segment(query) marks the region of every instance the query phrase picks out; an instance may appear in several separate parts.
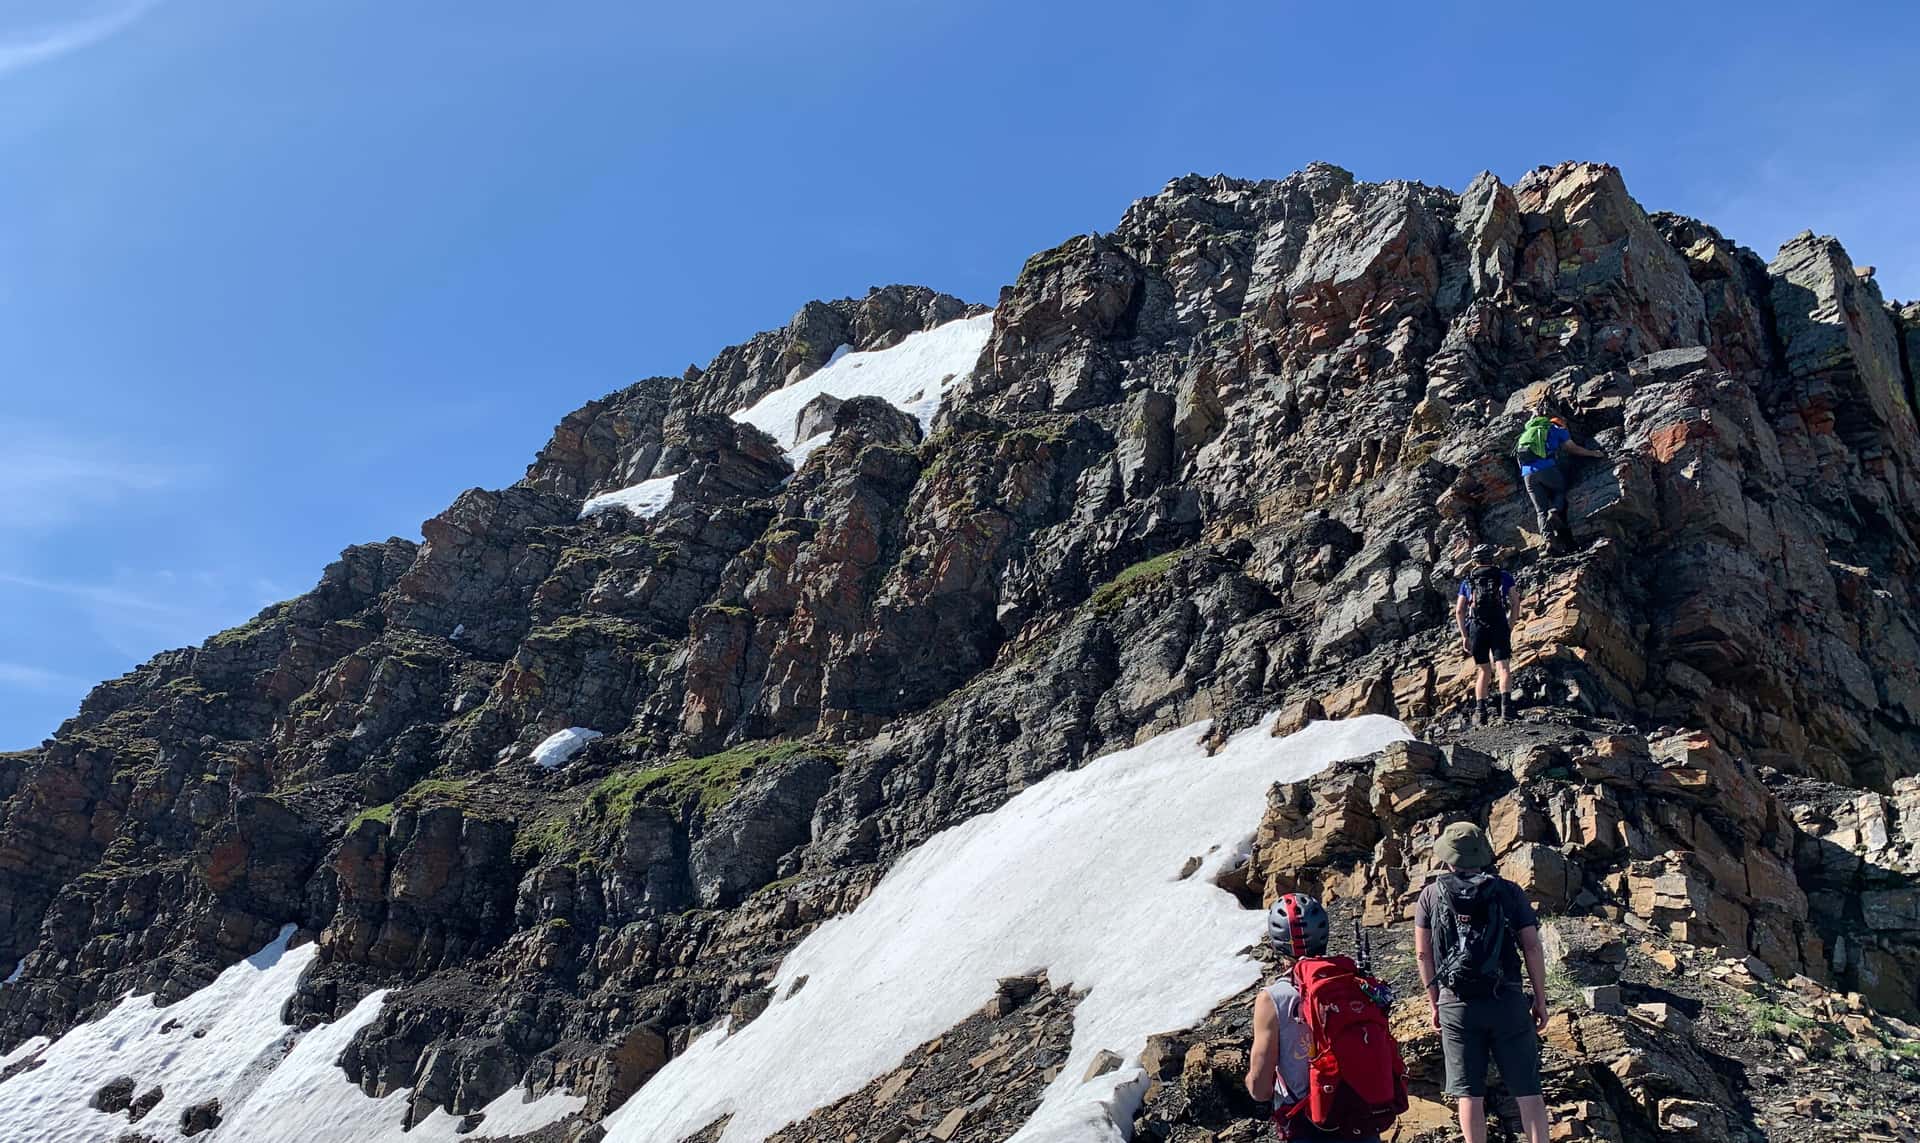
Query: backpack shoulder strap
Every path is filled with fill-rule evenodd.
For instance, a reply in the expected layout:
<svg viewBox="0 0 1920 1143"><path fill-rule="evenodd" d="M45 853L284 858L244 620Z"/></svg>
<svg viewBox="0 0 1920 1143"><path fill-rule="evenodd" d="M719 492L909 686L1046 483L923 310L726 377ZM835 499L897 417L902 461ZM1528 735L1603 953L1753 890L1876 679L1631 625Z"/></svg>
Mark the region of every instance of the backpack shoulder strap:
<svg viewBox="0 0 1920 1143"><path fill-rule="evenodd" d="M1452 892L1447 883L1448 874L1435 883L1439 891L1430 920L1435 946L1435 951L1437 959L1445 959L1448 953L1459 941L1458 920L1451 903Z"/></svg>

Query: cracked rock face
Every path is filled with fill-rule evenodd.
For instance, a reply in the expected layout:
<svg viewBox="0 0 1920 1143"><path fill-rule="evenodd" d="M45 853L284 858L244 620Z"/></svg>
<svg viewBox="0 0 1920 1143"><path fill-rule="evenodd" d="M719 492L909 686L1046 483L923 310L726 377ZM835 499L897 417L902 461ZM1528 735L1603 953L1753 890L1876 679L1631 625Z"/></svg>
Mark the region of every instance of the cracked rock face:
<svg viewBox="0 0 1920 1143"><path fill-rule="evenodd" d="M1889 304L1833 239L1800 235L1769 263L1699 221L1643 211L1614 168L1572 162L1454 191L1405 182L1366 183L1323 163L1276 182L1185 176L1129 208L1114 229L1034 255L1000 294L987 346L928 427L871 396L808 405L800 420L826 442L798 462L731 414L823 367L841 347L877 352L981 308L914 286L822 303L678 376L647 378L568 415L513 488L467 491L408 540L349 548L309 593L99 687L47 744L0 758L0 965L25 962L0 997L0 1047L62 1030L131 987L177 999L293 921L322 948L287 1018L332 1020L376 987L394 990L342 1063L369 1094L412 1088L416 1112L472 1113L515 1084L576 1090L602 1116L714 1019L751 1014L782 955L821 922L856 906L897 856L1036 780L1168 728L1210 718L1222 734L1280 707L1283 725L1377 711L1407 720L1425 744L1274 792L1246 894L1310 885L1375 923L1401 920L1449 814L1488 824L1506 870L1556 916L1617 924L1702 957L1725 952L1895 1015L1913 1012L1920 981L1912 782L1920 781L1920 633L1915 616L1920 307ZM1448 738L1472 682L1450 619L1467 552L1498 544L1520 577L1514 666L1530 729L1493 743ZM1638 1033L1580 1018L1564 1030L1581 1061L1564 1089L1598 1137L1737 1128L1746 1096L1704 1082L1673 1091L1610 1071ZM1542 554L1509 451L1526 416L1553 407L1608 458L1570 467L1573 555ZM1162 1077L1199 1111L1163 1114L1169 1135L1206 1117L1217 1060L1204 1051ZM672 484L659 510L582 511L586 499L652 480ZM603 734L554 771L528 762L536 743L575 726ZM954 1139L1000 1119L977 1107L952 1128ZM944 1088L927 1113L972 1105Z"/></svg>

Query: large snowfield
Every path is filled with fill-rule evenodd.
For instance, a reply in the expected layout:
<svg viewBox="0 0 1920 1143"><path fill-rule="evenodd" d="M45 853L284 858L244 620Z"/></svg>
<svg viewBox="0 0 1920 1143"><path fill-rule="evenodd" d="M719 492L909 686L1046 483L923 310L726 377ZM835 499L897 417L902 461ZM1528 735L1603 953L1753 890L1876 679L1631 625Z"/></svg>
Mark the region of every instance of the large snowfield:
<svg viewBox="0 0 1920 1143"><path fill-rule="evenodd" d="M695 1041L607 1121L609 1143L675 1143L729 1113L724 1143L751 1143L899 1066L905 1054L985 1005L1000 977L1045 969L1052 985L1088 990L1076 1012L1072 1051L1033 1117L1013 1139L1023 1143L1110 1143L1124 1139L1146 1084L1137 1058L1150 1034L1187 1027L1259 977L1258 965L1241 951L1261 940L1265 920L1214 884L1214 878L1246 856L1273 782L1296 780L1409 735L1401 723L1379 716L1314 724L1284 739L1272 738L1272 716L1206 755L1204 723L1171 732L1035 784L998 810L942 832L902 860L857 910L822 926L785 959L773 983L774 1003L736 1035L719 1029ZM1117 1052L1128 1065L1089 1081L1081 1078L1101 1049ZM1190 877L1179 876L1190 857L1202 863Z"/></svg>
<svg viewBox="0 0 1920 1143"><path fill-rule="evenodd" d="M1014 1139L1022 1143L1111 1143L1121 1140L1146 1084L1137 1059L1149 1034L1185 1028L1258 978L1258 966L1242 952L1261 938L1262 919L1213 882L1246 854L1270 788L1408 736L1401 724L1380 716L1315 724L1282 740L1270 736L1272 716L1207 755L1202 722L1038 782L1000 808L938 834L899 862L862 906L813 933L781 964L768 1010L736 1035L721 1027L697 1039L606 1122L609 1143L674 1143L731 1113L725 1143L750 1143L864 1086L989 1001L999 978L1044 969L1053 985L1083 989L1069 1058L1035 1114ZM99 1088L122 1075L133 1079L136 1097L158 1086L165 1096L134 1128L162 1143L177 1143L182 1111L208 1099L220 1099L222 1123L194 1138L205 1143L450 1143L530 1132L579 1111L585 1100L559 1091L532 1101L517 1087L489 1105L478 1131L460 1136L457 1118L438 1111L404 1132L407 1090L372 1099L350 1083L336 1061L356 1033L376 1018L386 993L372 993L338 1021L302 1033L279 1018L317 946L290 947L290 925L275 942L171 1007L135 995L49 1044L33 1041L6 1055L0 1066L38 1055L38 1065L0 1084L0 1119L6 1143L102 1143L129 1129L128 1118L88 1106ZM1117 1052L1128 1064L1090 1081L1081 1077L1101 1049Z"/></svg>
<svg viewBox="0 0 1920 1143"><path fill-rule="evenodd" d="M957 320L907 336L891 348L866 352L837 352L828 364L801 380L769 394L751 406L735 413L734 419L757 426L772 435L799 462L822 438L804 442L796 439L796 421L801 408L823 393L844 400L860 396L877 396L917 418L923 430L929 426L945 394L971 372L990 335L993 316L989 313Z"/></svg>

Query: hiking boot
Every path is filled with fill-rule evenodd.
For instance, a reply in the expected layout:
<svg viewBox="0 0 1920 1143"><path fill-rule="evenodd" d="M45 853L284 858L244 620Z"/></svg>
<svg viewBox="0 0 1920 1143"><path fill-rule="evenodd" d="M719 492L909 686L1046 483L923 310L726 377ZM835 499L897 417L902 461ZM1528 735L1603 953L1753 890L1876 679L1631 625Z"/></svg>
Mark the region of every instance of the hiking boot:
<svg viewBox="0 0 1920 1143"><path fill-rule="evenodd" d="M1488 722L1487 705L1485 699L1476 700L1474 718L1474 724L1482 727L1486 726Z"/></svg>
<svg viewBox="0 0 1920 1143"><path fill-rule="evenodd" d="M1512 716L1510 696L1503 692L1499 697L1499 716L1502 722L1510 721Z"/></svg>

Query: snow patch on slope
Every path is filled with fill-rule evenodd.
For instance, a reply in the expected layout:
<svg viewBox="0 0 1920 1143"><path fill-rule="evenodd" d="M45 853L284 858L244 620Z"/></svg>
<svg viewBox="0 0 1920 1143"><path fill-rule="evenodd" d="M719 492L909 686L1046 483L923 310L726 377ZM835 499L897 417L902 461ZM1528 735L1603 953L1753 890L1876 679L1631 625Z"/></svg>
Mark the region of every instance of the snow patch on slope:
<svg viewBox="0 0 1920 1143"><path fill-rule="evenodd" d="M7 1143L99 1143L130 1130L126 1114L111 1115L88 1106L99 1087L120 1076L132 1077L136 1096L160 1086L164 1096L133 1130L162 1143L181 1141L180 1113L209 1099L220 1099L222 1119L218 1127L194 1137L198 1143L246 1143L270 1139L299 1139L341 1143L461 1143L457 1119L437 1111L409 1132L402 1129L411 1094L406 1088L374 1100L350 1082L335 1061L355 1034L378 1017L386 992L370 994L342 1019L304 1033L280 1022L280 1012L318 949L314 943L288 950L295 926L289 925L262 951L224 971L205 988L170 1006L159 1007L150 996L130 996L101 1018L76 1027L57 1040L30 1042L4 1057L7 1064L39 1052L39 1065L0 1084L0 1123L7 1124ZM488 1106L479 1136L525 1134L584 1108L585 1099L557 1091L529 1103L525 1090L515 1087Z"/></svg>
<svg viewBox="0 0 1920 1143"><path fill-rule="evenodd" d="M751 1143L897 1067L905 1054L981 1008L1002 976L1045 969L1053 985L1089 990L1077 1009L1071 1053L1031 1119L1014 1138L1022 1143L1119 1143L1147 1080L1137 1061L1148 1034L1189 1026L1259 978L1259 965L1239 952L1258 939L1262 922L1212 881L1246 854L1272 782L1300 780L1341 759L1368 753L1409 735L1399 722L1380 716L1313 724L1284 740L1271 738L1271 717L1206 754L1207 722L1171 732L1031 786L996 811L942 832L900 861L855 912L824 924L785 959L771 987L777 1000L738 1034L723 1027L696 1040L606 1121L608 1143L673 1143L731 1113L723 1143ZM1080 1079L1099 1050L1117 1051L1129 1065L1091 1080ZM1195 876L1179 877L1186 860L1203 860Z"/></svg>
<svg viewBox="0 0 1920 1143"><path fill-rule="evenodd" d="M24 972L24 966L25 964L24 957L16 962L15 966L6 978L0 982L0 987L14 984L20 979Z"/></svg>
<svg viewBox="0 0 1920 1143"><path fill-rule="evenodd" d="M579 515L581 520L616 507L623 508L641 518L651 518L664 509L671 500L678 479L676 475L653 478L625 488L595 496L586 500Z"/></svg>
<svg viewBox="0 0 1920 1143"><path fill-rule="evenodd" d="M542 767L548 769L558 768L570 760L576 753L590 742L602 736L602 732L583 727L573 727L556 732L545 739L532 750L532 761Z"/></svg>
<svg viewBox="0 0 1920 1143"><path fill-rule="evenodd" d="M753 405L733 413L734 419L763 429L789 451L803 442L795 441L797 415L806 404L824 393L843 400L859 396L878 396L915 417L924 429L930 424L946 392L969 375L991 333L991 313L945 323L933 329L910 334L893 347L869 352L846 352L843 345L823 367L799 381L767 395Z"/></svg>

